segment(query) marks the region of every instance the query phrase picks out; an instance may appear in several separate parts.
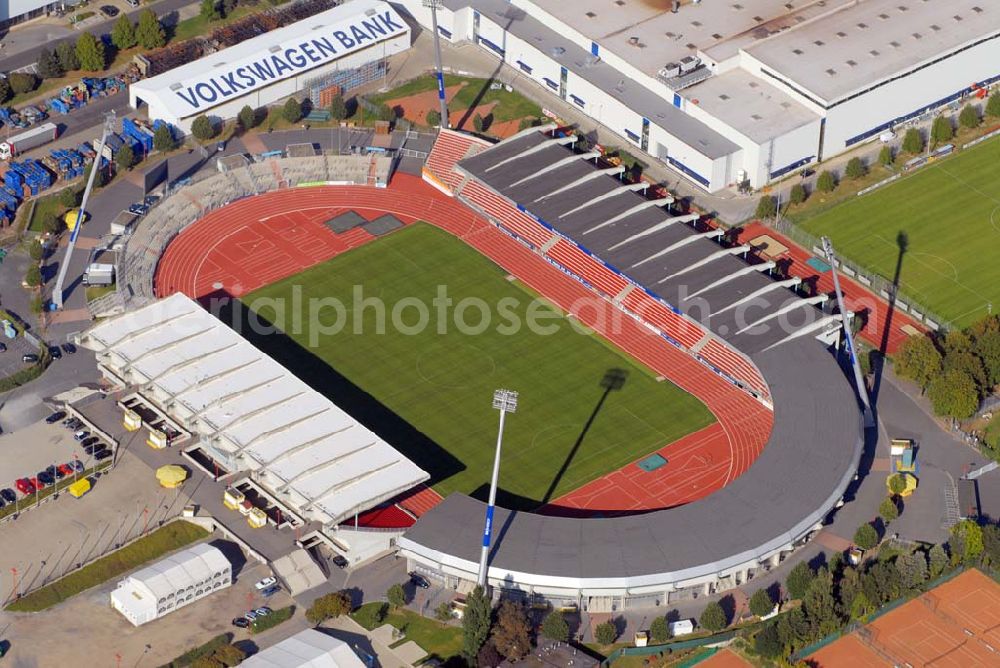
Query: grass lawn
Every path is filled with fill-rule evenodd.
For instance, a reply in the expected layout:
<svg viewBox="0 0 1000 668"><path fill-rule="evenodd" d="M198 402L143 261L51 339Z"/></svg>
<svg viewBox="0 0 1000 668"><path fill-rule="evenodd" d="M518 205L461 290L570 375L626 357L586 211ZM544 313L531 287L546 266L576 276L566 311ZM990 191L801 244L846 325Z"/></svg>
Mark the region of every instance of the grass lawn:
<svg viewBox="0 0 1000 668"><path fill-rule="evenodd" d="M251 14L262 11L263 7L256 3L245 6L237 6L234 11L221 20L209 21L199 14L188 19L178 22L172 32L168 28L168 34L170 43L181 41L208 34L211 30L226 25Z"/></svg>
<svg viewBox="0 0 1000 668"><path fill-rule="evenodd" d="M657 382L653 374L602 340L580 333L561 313L506 278L501 269L454 237L427 224L417 224L249 295L244 301L267 321L282 324L275 304L291 298L293 287L302 291L303 305L312 297L338 298L347 308L340 333L319 337L317 347L306 349L311 331L308 325L291 334L300 349L275 336L259 336L261 346L428 471L434 488L443 495L458 491L484 497L491 473L499 414L490 406L494 388L508 388L520 391L519 411L507 419L504 442L503 503L531 509L713 422L710 412L696 399L668 382ZM403 328L393 327L392 311L404 299L426 305L429 324L418 332L408 329L419 318L413 306L402 312ZM378 332L376 306L361 310L351 299L357 285L365 298L380 296L385 305L384 329ZM623 387L605 397L602 382L607 372L617 368L628 374ZM455 305L439 320L435 296L444 288ZM455 325L459 318L473 327L486 321L473 299L487 309L489 324L473 332ZM338 313L327 308L318 319L320 326L333 328ZM534 329L526 325L531 312L538 312ZM509 327L515 317L523 326Z"/></svg>
<svg viewBox="0 0 1000 668"><path fill-rule="evenodd" d="M430 655L438 658L444 663L460 654L462 649L463 635L461 627L443 624L433 619L423 617L407 609L389 612L382 623L387 623L398 629L404 629L406 637L400 644L410 640L414 641ZM369 608L385 604L380 602L374 602L363 605L351 615L358 623L370 630L375 627L367 625L370 621Z"/></svg>
<svg viewBox="0 0 1000 668"><path fill-rule="evenodd" d="M180 520L170 523L131 543L58 580L23 597L6 607L6 611L23 612L39 612L93 587L97 586L177 549L208 537L209 532L194 524Z"/></svg>
<svg viewBox="0 0 1000 668"><path fill-rule="evenodd" d="M36 200L32 214L28 224L28 230L33 232L40 233L45 231L45 222L53 217L57 217L61 218L68 209L60 202L59 193L53 193L53 194L41 197ZM30 203L26 205L31 207Z"/></svg>
<svg viewBox="0 0 1000 668"><path fill-rule="evenodd" d="M510 93L502 89L489 91L489 80L445 74L445 87L466 84L449 103L449 111L455 111L459 109L466 110L474 104L483 105L496 101L497 103L492 112L495 121L500 122L524 118L541 116L541 106L515 91ZM380 103L409 96L437 88L436 75L429 74L417 78L387 92L369 97L374 102ZM476 100L481 91L483 96Z"/></svg>
<svg viewBox="0 0 1000 668"><path fill-rule="evenodd" d="M116 290L116 287L113 283L112 285L102 286L88 286L85 293L87 302L93 301L103 296Z"/></svg>
<svg viewBox="0 0 1000 668"><path fill-rule="evenodd" d="M961 328L986 315L990 302L1000 308L1000 184L1000 138L995 138L952 157L938 161L870 194L852 199L799 221L803 228L812 234L830 236L840 254L888 278L893 277L898 256L896 238L901 231L908 236L908 248L902 259L901 284L904 299L908 296Z"/></svg>

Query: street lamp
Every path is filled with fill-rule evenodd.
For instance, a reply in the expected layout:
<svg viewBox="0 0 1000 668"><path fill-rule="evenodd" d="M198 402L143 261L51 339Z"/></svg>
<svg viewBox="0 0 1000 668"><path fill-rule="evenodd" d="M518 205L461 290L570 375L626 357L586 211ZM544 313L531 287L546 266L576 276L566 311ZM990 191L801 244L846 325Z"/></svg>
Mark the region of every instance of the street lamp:
<svg viewBox="0 0 1000 668"><path fill-rule="evenodd" d="M492 407L500 411L500 418L494 462L492 474L488 504L486 511L478 580L479 585L485 587L487 580L488 560L491 543L492 527L501 455L503 433L506 413L515 413L517 408L518 392L504 389L499 389L494 391Z"/></svg>
<svg viewBox="0 0 1000 668"><path fill-rule="evenodd" d="M434 41L435 63L438 86L438 94L441 118L440 123L441 129L446 129L450 126L446 101L440 42L440 35L437 20L437 8L442 5L442 0L422 0L422 6L431 10L432 29Z"/></svg>

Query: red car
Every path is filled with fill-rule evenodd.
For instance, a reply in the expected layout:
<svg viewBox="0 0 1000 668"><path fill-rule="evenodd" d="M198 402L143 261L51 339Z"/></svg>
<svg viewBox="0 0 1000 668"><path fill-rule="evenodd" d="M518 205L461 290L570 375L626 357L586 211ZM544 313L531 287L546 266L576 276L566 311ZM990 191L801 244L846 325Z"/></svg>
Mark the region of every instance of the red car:
<svg viewBox="0 0 1000 668"><path fill-rule="evenodd" d="M62 473L62 477L71 476L75 473L73 467L69 464L61 464L58 468L58 472Z"/></svg>
<svg viewBox="0 0 1000 668"><path fill-rule="evenodd" d="M30 483L34 489L31 491L44 489L46 485L35 476L28 479Z"/></svg>
<svg viewBox="0 0 1000 668"><path fill-rule="evenodd" d="M33 494L36 491L31 481L26 478L22 478L15 481L15 486L22 494L27 495Z"/></svg>

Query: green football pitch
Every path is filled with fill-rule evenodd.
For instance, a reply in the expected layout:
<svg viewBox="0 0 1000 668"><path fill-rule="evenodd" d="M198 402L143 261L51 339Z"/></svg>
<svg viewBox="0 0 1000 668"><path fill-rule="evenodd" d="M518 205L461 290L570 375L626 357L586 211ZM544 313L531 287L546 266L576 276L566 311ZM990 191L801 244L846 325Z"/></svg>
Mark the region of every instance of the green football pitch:
<svg viewBox="0 0 1000 668"><path fill-rule="evenodd" d="M802 222L804 229L815 235L825 235L831 238L839 254L887 278L893 278L898 256L896 237L903 231L909 240L907 250L903 255L900 274L901 298L909 297L960 328L986 315L991 303L1000 309L1000 138L994 138L953 157L936 162L883 188L839 205Z"/></svg>
<svg viewBox="0 0 1000 668"><path fill-rule="evenodd" d="M293 304L293 293L301 289L301 311L308 311L309 298L336 298L345 309L325 308L316 322L335 333L309 338L321 331L304 317L299 328L288 322L283 334L254 340L336 403L369 426L431 474L430 484L443 495L458 491L484 498L491 472L499 414L491 405L494 388L507 388L519 391L519 406L506 422L501 479L502 502L529 509L620 467L714 421L709 411L696 399L668 382L657 382L653 373L594 335L583 333L558 311L512 281L498 266L446 233L421 222L244 297L250 310L279 327L285 323L280 303ZM364 298L377 297L385 306L384 328L379 328L380 312L370 303L358 314L358 289ZM523 325L534 310L538 331L510 326L516 317ZM445 289L454 306L443 310L432 301ZM481 300L491 314L489 326L482 332L483 311L469 300ZM417 302L427 305L428 325L420 330ZM458 314L473 330L457 325ZM612 378L619 389L605 390Z"/></svg>

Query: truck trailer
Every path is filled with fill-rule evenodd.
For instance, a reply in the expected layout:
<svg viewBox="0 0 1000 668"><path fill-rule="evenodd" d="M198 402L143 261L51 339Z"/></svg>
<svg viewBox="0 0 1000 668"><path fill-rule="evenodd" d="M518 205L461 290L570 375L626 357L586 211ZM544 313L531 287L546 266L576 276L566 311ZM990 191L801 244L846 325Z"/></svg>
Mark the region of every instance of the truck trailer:
<svg viewBox="0 0 1000 668"><path fill-rule="evenodd" d="M50 122L41 125L9 138L0 144L0 159L6 160L56 139L58 132L57 126Z"/></svg>

